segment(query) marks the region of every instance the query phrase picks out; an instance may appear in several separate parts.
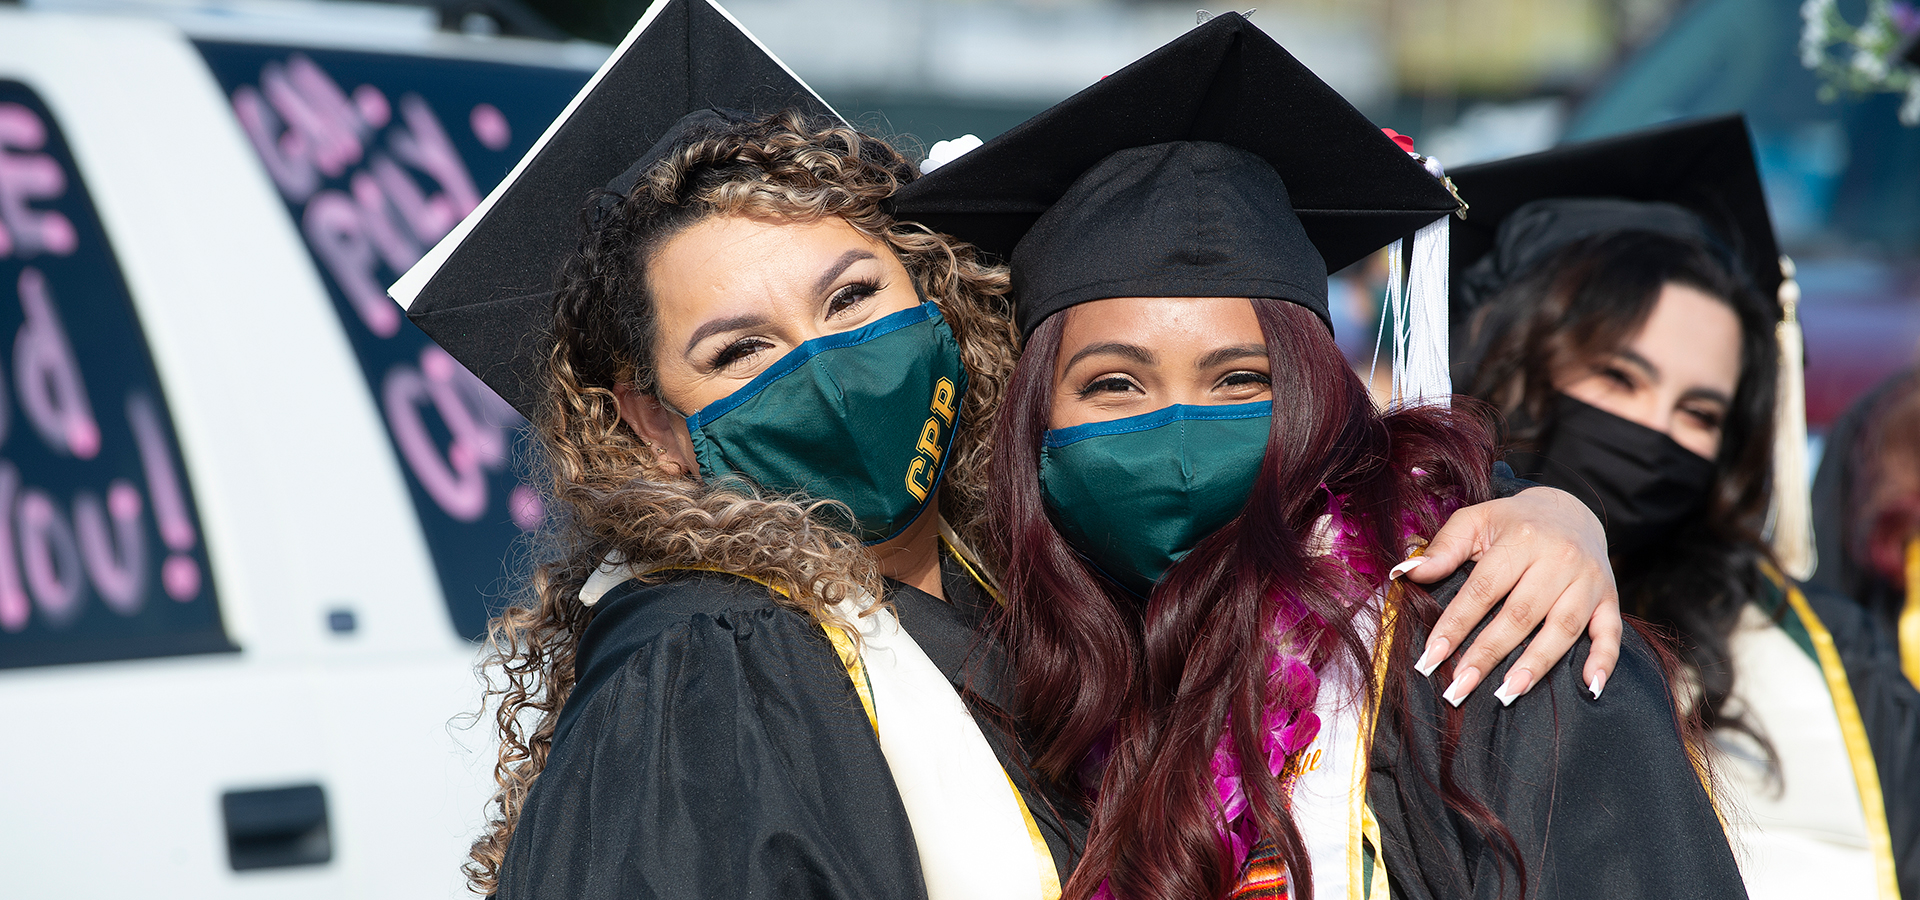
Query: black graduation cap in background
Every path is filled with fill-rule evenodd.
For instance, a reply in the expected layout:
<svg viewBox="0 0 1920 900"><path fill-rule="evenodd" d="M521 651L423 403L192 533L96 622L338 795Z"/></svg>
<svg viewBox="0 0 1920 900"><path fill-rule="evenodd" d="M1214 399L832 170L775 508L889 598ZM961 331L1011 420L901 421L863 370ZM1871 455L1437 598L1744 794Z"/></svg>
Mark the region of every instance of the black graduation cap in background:
<svg viewBox="0 0 1920 900"><path fill-rule="evenodd" d="M1033 225L1086 172L1118 151L1178 141L1216 142L1247 150L1265 160L1283 179L1294 210L1329 271L1336 270L1454 210L1459 205L1443 184L1276 42L1236 12L1218 16L1040 114L904 187L894 198L895 215L959 237L1004 260Z"/></svg>
<svg viewBox="0 0 1920 900"><path fill-rule="evenodd" d="M1737 114L1666 125L1623 135L1557 147L1538 153L1454 169L1448 173L1470 208L1453 232L1453 304L1457 323L1556 247L1606 231L1628 229L1636 220L1633 207L1620 203L1585 203L1523 241L1508 240L1501 257L1489 258L1499 244L1499 228L1517 211L1533 202L1577 198L1641 203L1638 228L1682 235L1689 229L1681 209L1696 216L1719 246L1734 255L1753 286L1769 301L1776 297L1783 279L1778 250L1746 122Z"/></svg>
<svg viewBox="0 0 1920 900"><path fill-rule="evenodd" d="M1776 557L1787 573L1804 580L1816 564L1807 484L1803 338L1796 312L1800 294L1789 262L1779 253L1746 120L1737 114L1677 123L1456 170L1450 174L1471 210L1453 233L1454 320L1456 324L1555 249L1592 235L1631 229L1688 237L1704 236L1728 254L1779 319L1775 329L1780 373L1775 397L1774 470L1767 529Z"/></svg>
<svg viewBox="0 0 1920 900"><path fill-rule="evenodd" d="M486 200L389 290L414 323L524 414L531 414L538 403L544 336L550 320L552 279L579 241L579 212L593 192L622 179L631 187L631 169L689 113L714 107L760 113L792 108L815 114L832 114L832 109L713 0L656 0L606 62L506 178Z"/></svg>

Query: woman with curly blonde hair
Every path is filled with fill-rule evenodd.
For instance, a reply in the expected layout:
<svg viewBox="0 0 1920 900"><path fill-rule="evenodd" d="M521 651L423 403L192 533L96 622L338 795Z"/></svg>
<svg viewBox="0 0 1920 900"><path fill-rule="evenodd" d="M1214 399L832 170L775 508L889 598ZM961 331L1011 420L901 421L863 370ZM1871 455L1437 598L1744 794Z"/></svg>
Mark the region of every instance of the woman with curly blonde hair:
<svg viewBox="0 0 1920 900"><path fill-rule="evenodd" d="M503 733L499 814L474 850L474 885L499 895L900 896L1012 892L1037 897L1071 865L1072 827L1045 803L1026 800L1009 778L1025 780L1006 731L988 726L1000 709L994 685L974 677L973 620L989 602L982 564L963 550L978 526L988 423L1013 359L1002 272L921 228L894 223L879 206L912 172L894 150L839 124L704 111L685 118L629 191L602 197L554 298L546 398L537 419L563 524L559 545L535 576L538 604L509 610L494 623L495 658L506 678L497 718Z"/></svg>

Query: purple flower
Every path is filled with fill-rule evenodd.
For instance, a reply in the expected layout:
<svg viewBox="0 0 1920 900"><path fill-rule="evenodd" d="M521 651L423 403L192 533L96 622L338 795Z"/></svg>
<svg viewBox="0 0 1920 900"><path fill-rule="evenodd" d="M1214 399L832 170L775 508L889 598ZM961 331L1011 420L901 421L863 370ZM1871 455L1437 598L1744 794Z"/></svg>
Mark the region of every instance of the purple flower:
<svg viewBox="0 0 1920 900"><path fill-rule="evenodd" d="M1889 17L1895 27L1902 36L1911 36L1920 30L1920 8L1901 0L1893 0L1886 6Z"/></svg>

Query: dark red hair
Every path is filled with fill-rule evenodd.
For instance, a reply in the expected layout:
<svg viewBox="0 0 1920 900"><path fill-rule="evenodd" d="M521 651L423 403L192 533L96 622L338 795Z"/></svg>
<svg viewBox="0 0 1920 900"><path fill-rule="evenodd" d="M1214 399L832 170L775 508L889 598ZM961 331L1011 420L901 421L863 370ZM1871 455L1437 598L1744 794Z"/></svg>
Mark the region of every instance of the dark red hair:
<svg viewBox="0 0 1920 900"><path fill-rule="evenodd" d="M1275 401L1263 469L1240 516L1198 545L1143 601L1099 576L1069 546L1047 516L1038 481L1040 445L1048 423L1064 315L1039 325L1015 370L997 427L991 471L993 529L1007 564L1006 603L996 628L1009 649L1034 768L1050 785L1083 803L1090 799L1079 778L1090 753L1111 738L1111 754L1090 801L1092 827L1084 857L1065 889L1067 900L1089 897L1105 881L1116 898L1216 900L1229 894L1241 874L1223 839L1209 762L1226 731L1244 773L1267 770L1256 725L1268 708L1269 624L1281 617L1299 624L1290 643L1318 670L1343 653L1371 680L1374 667L1354 617L1378 609L1364 600L1378 589L1380 575L1404 558L1409 535L1433 535L1454 508L1489 499L1494 442L1485 407L1469 403L1451 410L1426 407L1380 413L1321 322L1301 306L1258 298L1252 302L1265 337ZM1398 686L1414 661L1414 629L1433 625L1441 608L1423 591L1409 588L1397 622L1384 685L1369 685L1403 735L1430 734L1431 724L1417 724ZM1294 875L1296 897L1311 898L1309 855L1273 778L1248 778L1245 785L1254 818ZM1525 884L1517 847L1488 809L1446 780L1431 787L1505 855ZM1342 517L1361 532L1331 556L1313 556L1305 540L1336 497ZM1437 745L1448 773L1460 726L1457 710L1444 717Z"/></svg>

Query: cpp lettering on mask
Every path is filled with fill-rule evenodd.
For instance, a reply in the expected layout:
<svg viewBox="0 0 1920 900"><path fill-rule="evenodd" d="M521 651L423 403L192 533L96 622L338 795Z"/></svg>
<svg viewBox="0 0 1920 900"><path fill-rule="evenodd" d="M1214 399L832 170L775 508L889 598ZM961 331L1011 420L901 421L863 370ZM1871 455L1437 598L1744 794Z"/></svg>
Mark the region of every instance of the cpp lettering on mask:
<svg viewBox="0 0 1920 900"><path fill-rule="evenodd" d="M512 470L526 444L525 423L511 407L410 323L384 290L472 211L586 81L584 71L356 52L312 51L205 41L196 45L229 96L236 117L303 234L383 417L408 484L456 629L471 639L483 636L506 572L503 561L520 535L537 527L545 516L539 494Z"/></svg>
<svg viewBox="0 0 1920 900"><path fill-rule="evenodd" d="M948 442L947 436L953 425L956 412L957 393L955 384L948 378L942 377L936 382L929 416L922 425L916 445L916 454L909 463L905 478L906 488L920 502L926 501L939 472L941 455Z"/></svg>
<svg viewBox="0 0 1920 900"><path fill-rule="evenodd" d="M181 466L171 419L126 283L56 120L37 94L25 84L0 80L0 668L226 651L234 649L224 631L190 484Z"/></svg>

